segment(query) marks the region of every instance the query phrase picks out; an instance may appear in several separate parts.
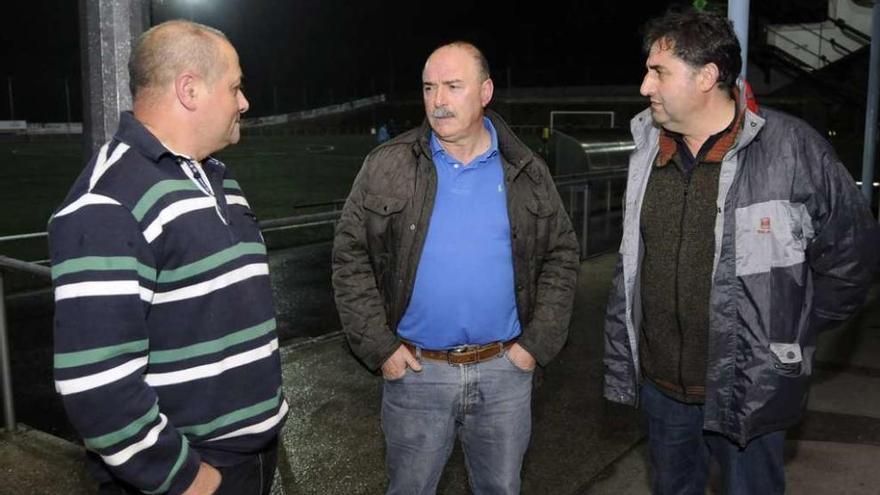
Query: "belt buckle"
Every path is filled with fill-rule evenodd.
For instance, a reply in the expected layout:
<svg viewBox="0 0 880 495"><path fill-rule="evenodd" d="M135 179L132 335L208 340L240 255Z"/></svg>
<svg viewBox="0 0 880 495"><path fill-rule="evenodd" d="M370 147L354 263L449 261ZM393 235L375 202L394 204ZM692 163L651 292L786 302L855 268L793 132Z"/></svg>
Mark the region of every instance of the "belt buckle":
<svg viewBox="0 0 880 495"><path fill-rule="evenodd" d="M477 350L481 346L475 345L464 345L448 350L447 353L447 363L451 366L462 366L468 364L474 364L472 363L456 363L452 362L453 355L460 355ZM475 362L479 362L479 356L476 357L478 358Z"/></svg>

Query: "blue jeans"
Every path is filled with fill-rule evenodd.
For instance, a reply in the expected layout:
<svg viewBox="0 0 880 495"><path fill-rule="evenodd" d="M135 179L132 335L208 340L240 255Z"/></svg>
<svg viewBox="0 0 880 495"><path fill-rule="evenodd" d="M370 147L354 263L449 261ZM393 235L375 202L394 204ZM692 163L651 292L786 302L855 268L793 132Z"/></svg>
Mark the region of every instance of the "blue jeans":
<svg viewBox="0 0 880 495"><path fill-rule="evenodd" d="M408 369L402 378L384 382L381 419L386 442L386 464L389 480L388 495L418 495L435 493L443 469L452 451L456 435L461 439L471 491L475 494L518 494L520 490L520 470L531 432L531 406L532 372L519 369L505 355L485 362L462 366L452 366L446 363L423 359L421 373Z"/></svg>
<svg viewBox="0 0 880 495"><path fill-rule="evenodd" d="M752 439L744 449L723 435L703 430L703 406L682 403L667 396L646 380L641 392L641 405L650 451L651 463L653 468L652 493L656 495L704 495L707 483L710 458L714 458L720 466L724 492L728 495L766 495L783 494L785 490L783 455L785 431L777 431Z"/></svg>

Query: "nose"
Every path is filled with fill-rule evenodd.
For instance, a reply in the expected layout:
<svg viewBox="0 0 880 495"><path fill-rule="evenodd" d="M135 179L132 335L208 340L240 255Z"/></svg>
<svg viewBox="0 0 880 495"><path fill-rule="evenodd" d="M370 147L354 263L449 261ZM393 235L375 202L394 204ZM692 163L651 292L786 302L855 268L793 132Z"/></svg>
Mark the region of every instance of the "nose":
<svg viewBox="0 0 880 495"><path fill-rule="evenodd" d="M649 97L653 94L654 90L654 84L650 72L647 72L644 77L639 91L642 96Z"/></svg>
<svg viewBox="0 0 880 495"><path fill-rule="evenodd" d="M442 85L438 85L434 92L434 99L433 103L434 107L442 107L446 105L446 90Z"/></svg>
<svg viewBox="0 0 880 495"><path fill-rule="evenodd" d="M238 92L238 106L240 114L244 114L249 108L249 102L242 91L240 89Z"/></svg>

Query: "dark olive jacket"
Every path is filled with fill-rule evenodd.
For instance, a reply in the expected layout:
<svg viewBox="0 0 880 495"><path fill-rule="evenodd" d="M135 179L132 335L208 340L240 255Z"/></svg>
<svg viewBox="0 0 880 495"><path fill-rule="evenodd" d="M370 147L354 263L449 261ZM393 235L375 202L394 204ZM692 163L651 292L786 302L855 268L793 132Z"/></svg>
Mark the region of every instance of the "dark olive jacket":
<svg viewBox="0 0 880 495"><path fill-rule="evenodd" d="M347 340L353 352L371 370L377 369L401 345L395 331L409 303L435 200L437 179L429 145L430 127L425 123L381 145L368 155L354 183L336 228L332 259L332 278L336 303ZM506 183L507 207L511 231L517 308L523 331L518 342L542 365L546 365L560 350L567 337L579 265L579 253L576 237L545 163L520 141L501 118L492 112L486 112L497 131L499 148Z"/></svg>

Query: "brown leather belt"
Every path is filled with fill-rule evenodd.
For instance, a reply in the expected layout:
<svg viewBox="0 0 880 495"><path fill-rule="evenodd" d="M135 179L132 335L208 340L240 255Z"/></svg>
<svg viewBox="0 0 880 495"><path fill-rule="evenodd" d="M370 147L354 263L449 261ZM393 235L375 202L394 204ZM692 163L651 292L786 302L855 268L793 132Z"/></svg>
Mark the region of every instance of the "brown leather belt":
<svg viewBox="0 0 880 495"><path fill-rule="evenodd" d="M472 364L489 360L500 356L516 342L516 339L505 342L498 342L482 345L473 345L463 346L449 350L437 350L419 349L414 345L403 340L403 345L416 356L436 361L446 362L451 365L456 366Z"/></svg>
<svg viewBox="0 0 880 495"><path fill-rule="evenodd" d="M705 397L705 386L687 386L686 388L682 388L681 386L665 380L654 378L647 378L650 380L658 387L677 394L682 395L696 397Z"/></svg>

